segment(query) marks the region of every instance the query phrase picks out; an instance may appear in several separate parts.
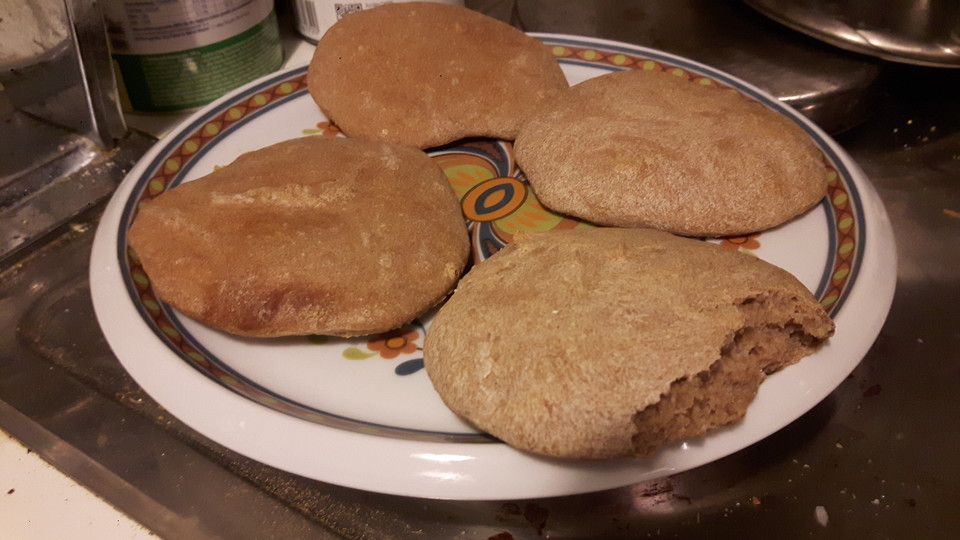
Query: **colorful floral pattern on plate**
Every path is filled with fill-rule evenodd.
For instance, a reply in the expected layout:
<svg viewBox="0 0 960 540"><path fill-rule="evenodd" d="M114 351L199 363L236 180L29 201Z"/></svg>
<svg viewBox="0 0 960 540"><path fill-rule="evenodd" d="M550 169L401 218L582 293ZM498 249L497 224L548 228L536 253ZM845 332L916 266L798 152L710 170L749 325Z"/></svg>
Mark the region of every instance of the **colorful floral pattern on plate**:
<svg viewBox="0 0 960 540"><path fill-rule="evenodd" d="M514 161L512 142L497 140L468 140L434 150L430 153L445 173L460 201L470 234L475 262L479 262L489 257L511 242L514 235L521 230L533 232L593 226L578 220L554 213L543 207Z"/></svg>
<svg viewBox="0 0 960 540"><path fill-rule="evenodd" d="M401 360L394 368L394 372L398 375L404 376L412 374L423 368L422 347L418 342L425 333L422 324L414 323L386 333L377 335L367 339L364 350L354 345L349 346L343 350L342 355L345 359L356 361L379 357L385 360L393 360L399 357L413 355L417 357Z"/></svg>

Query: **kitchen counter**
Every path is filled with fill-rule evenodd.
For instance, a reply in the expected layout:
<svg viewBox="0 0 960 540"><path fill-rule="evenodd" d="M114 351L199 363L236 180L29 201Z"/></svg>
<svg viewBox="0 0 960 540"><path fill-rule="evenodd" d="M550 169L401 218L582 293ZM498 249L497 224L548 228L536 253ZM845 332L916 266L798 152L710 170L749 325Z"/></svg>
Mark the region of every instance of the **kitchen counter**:
<svg viewBox="0 0 960 540"><path fill-rule="evenodd" d="M899 262L896 294L886 325L860 365L822 404L765 440L711 464L666 479L593 494L523 501L439 501L379 495L316 482L267 467L217 445L165 413L126 374L108 348L92 315L86 273L90 246L103 201L0 269L0 356L0 427L156 534L169 538L264 537L362 538L405 537L533 538L544 537L683 537L954 538L960 536L960 519L953 505L960 497L960 463L953 454L960 443L960 405L956 385L960 369L960 104L960 72L900 65L837 51L780 27L738 3L678 2L672 15L645 3L609 1L598 2L518 2L515 9L501 11L503 2L479 2L530 31L582 34L652 46L694 58L761 84L813 115L828 101L836 112L856 102L843 93L866 81L870 87L857 95L870 107L857 109L833 125L836 139L866 172L885 203L896 235ZM806 63L795 66L786 54L758 69L749 50L710 45L709 16L737 20L738 30L769 49L768 40L798 51ZM826 101L803 103L801 93L777 87L797 72L816 74L818 64L838 72L855 71L859 76L822 89ZM165 128L135 119L130 124L158 134ZM292 62L309 52L309 44L293 44ZM665 31L666 18L680 27Z"/></svg>
<svg viewBox="0 0 960 540"><path fill-rule="evenodd" d="M68 538L79 540L111 538L117 540L137 540L154 536L151 532L84 487L75 482L4 432L0 432L0 524L5 537L26 540L52 538Z"/></svg>

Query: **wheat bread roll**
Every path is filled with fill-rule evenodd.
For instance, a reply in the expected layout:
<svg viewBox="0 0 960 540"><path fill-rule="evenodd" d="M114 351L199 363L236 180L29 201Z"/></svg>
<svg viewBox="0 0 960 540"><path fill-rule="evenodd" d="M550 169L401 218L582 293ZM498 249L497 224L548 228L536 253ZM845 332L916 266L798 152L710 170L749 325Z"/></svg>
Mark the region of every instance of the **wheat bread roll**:
<svg viewBox="0 0 960 540"><path fill-rule="evenodd" d="M609 458L650 454L668 442L696 437L742 418L765 376L811 353L834 332L833 322L807 289L788 272L754 257L722 249L716 245L645 229L598 228L517 235L514 243L476 266L465 276L429 326L424 345L425 368L437 392L452 411L517 449L563 458Z"/></svg>
<svg viewBox="0 0 960 540"><path fill-rule="evenodd" d="M463 7L427 2L386 4L348 15L331 27L319 41L308 69L307 80L310 93L323 113L350 136L427 148L475 135L513 140L525 116L569 84L549 49L539 41L505 23Z"/></svg>
<svg viewBox="0 0 960 540"><path fill-rule="evenodd" d="M551 209L603 225L654 228L689 236L718 236L741 235L775 227L808 210L825 196L829 176L821 153L806 132L789 118L731 89L708 85L666 72L635 70L604 74L570 88L524 123L515 143L516 158L542 203Z"/></svg>
<svg viewBox="0 0 960 540"><path fill-rule="evenodd" d="M358 140L312 136L287 141L244 154L221 169L159 195L140 210L129 231L129 240L160 298L192 318L234 334L261 337L317 334L352 336L380 333L405 324L444 298L460 276L469 254L469 242L459 204L443 172L427 155L413 148Z"/></svg>

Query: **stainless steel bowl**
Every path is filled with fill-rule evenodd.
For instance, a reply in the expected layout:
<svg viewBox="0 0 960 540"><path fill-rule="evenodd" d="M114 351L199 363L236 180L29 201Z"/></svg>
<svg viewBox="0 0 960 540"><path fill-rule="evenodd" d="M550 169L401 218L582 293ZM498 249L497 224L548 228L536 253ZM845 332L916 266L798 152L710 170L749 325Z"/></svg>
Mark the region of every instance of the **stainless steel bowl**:
<svg viewBox="0 0 960 540"><path fill-rule="evenodd" d="M744 0L747 4L771 18L789 27L841 48L897 62L936 67L960 68L960 3L956 0L888 0L881 2L870 0Z"/></svg>

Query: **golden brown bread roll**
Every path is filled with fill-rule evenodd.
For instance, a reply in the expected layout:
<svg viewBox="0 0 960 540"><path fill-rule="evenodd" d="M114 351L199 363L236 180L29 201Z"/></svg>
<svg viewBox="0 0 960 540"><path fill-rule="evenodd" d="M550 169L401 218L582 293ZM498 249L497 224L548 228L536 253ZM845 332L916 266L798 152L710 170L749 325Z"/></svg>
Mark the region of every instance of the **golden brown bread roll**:
<svg viewBox="0 0 960 540"><path fill-rule="evenodd" d="M689 236L717 236L740 235L774 227L809 209L825 196L828 178L822 155L809 136L792 120L730 89L715 88L665 72L638 70L609 73L571 87L527 121L517 137L515 148L517 160L542 203L553 210L605 225L627 227L649 227Z"/></svg>
<svg viewBox="0 0 960 540"><path fill-rule="evenodd" d="M424 148L442 145L465 137L482 136L513 140L523 119L539 104L567 86L566 78L547 46L503 22L462 7L428 2L386 4L351 14L330 28L319 41L309 67L307 79L310 93L323 113L350 136Z"/></svg>
<svg viewBox="0 0 960 540"><path fill-rule="evenodd" d="M602 228L517 235L515 242L470 270L428 327L424 347L425 368L439 395L454 412L516 448L551 456L575 458L606 458L648 454L668 442L697 436L742 417L765 375L799 360L833 333L833 322L805 287L788 272L751 256L654 230Z"/></svg>
<svg viewBox="0 0 960 540"><path fill-rule="evenodd" d="M235 334L266 337L271 336L317 334L351 336L377 333L401 326L441 300L458 280L468 258L469 242L459 204L443 172L428 156L416 149L366 141L314 136L286 141L240 156L236 161L200 179L176 187L149 202L139 212L129 232L129 240L160 298L197 320Z"/></svg>

